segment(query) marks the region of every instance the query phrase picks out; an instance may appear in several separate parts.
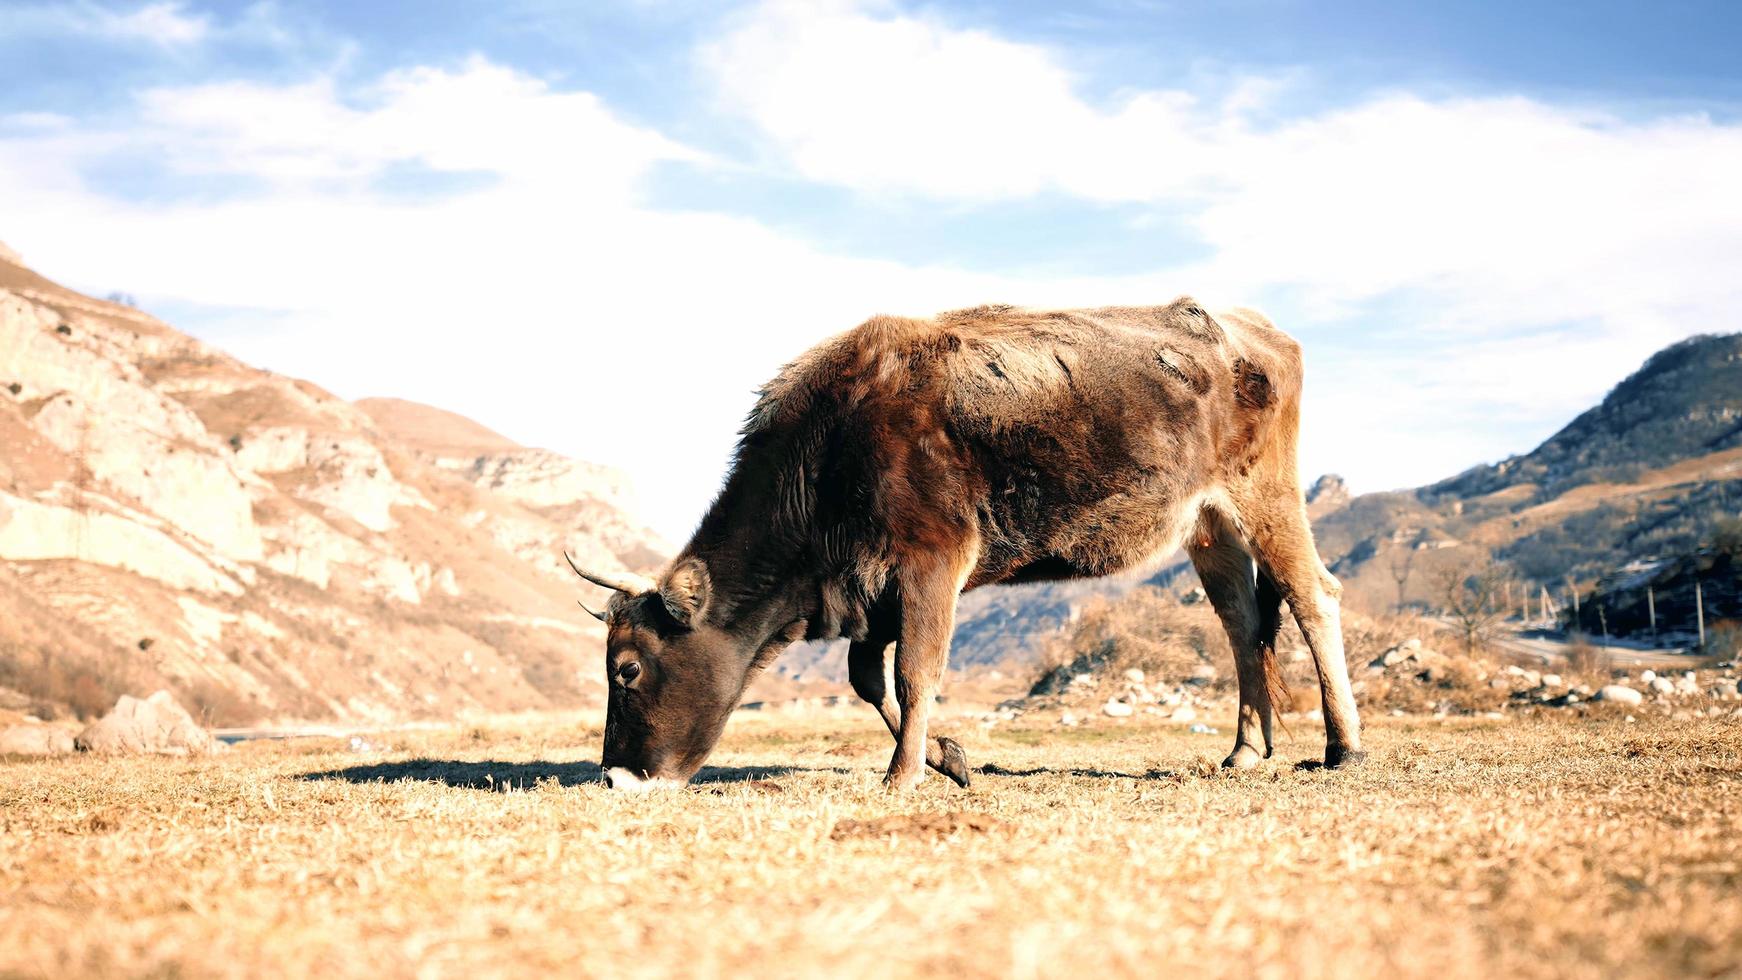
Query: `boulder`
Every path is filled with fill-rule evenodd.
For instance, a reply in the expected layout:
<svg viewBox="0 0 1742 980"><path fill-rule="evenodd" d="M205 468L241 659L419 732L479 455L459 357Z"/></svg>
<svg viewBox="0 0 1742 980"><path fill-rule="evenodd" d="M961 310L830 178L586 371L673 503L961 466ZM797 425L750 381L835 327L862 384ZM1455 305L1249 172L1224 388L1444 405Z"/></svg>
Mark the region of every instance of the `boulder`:
<svg viewBox="0 0 1742 980"><path fill-rule="evenodd" d="M41 724L27 724L12 726L0 731L0 755L54 755L74 752L74 740L71 734L57 727Z"/></svg>
<svg viewBox="0 0 1742 980"><path fill-rule="evenodd" d="M1414 649L1405 644L1401 644L1388 649L1372 662L1369 666L1384 668L1390 667L1413 658L1419 648L1419 640Z"/></svg>
<svg viewBox="0 0 1742 980"><path fill-rule="evenodd" d="M1675 685L1665 677L1658 676L1653 679L1649 685L1651 691L1655 694L1661 696L1672 694L1675 690Z"/></svg>
<svg viewBox="0 0 1742 980"><path fill-rule="evenodd" d="M1103 713L1110 717L1127 717L1133 715L1134 709L1132 705L1118 700L1109 700L1102 708Z"/></svg>
<svg viewBox="0 0 1742 980"><path fill-rule="evenodd" d="M80 751L114 754L132 754L199 755L217 751L220 744L188 715L167 691L159 691L144 700L123 695L109 713L79 734L75 741Z"/></svg>
<svg viewBox="0 0 1742 980"><path fill-rule="evenodd" d="M1603 687L1596 693L1596 700L1626 705L1638 705L1642 703L1644 698L1642 693L1630 687L1619 684L1611 684Z"/></svg>

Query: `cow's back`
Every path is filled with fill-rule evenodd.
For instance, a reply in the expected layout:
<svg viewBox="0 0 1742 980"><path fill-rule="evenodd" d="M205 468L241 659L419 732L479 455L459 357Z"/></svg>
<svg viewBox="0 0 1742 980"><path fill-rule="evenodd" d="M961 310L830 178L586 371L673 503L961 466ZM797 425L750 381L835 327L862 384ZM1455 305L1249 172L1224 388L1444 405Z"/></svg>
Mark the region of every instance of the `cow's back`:
<svg viewBox="0 0 1742 980"><path fill-rule="evenodd" d="M1188 504L1211 492L1244 437L1239 370L1252 346L1267 346L1246 321L1224 326L1188 298L1166 306L1045 312L989 307L942 315L937 324L955 337L939 360L954 438L971 459L980 492L975 514L982 555L973 583L1101 575L1120 570L1174 547L1195 516Z"/></svg>
<svg viewBox="0 0 1742 980"><path fill-rule="evenodd" d="M841 527L865 566L901 559L886 549L954 547L971 537L980 557L968 584L1109 574L1173 548L1195 518L1192 502L1204 499L1260 437L1282 390L1298 383L1278 376L1298 372L1298 351L1255 313L1213 318L1187 297L1166 306L1042 311L994 305L947 313L930 320L878 317L807 352L767 385L747 428L741 459L774 445L828 449L815 504L822 527Z"/></svg>

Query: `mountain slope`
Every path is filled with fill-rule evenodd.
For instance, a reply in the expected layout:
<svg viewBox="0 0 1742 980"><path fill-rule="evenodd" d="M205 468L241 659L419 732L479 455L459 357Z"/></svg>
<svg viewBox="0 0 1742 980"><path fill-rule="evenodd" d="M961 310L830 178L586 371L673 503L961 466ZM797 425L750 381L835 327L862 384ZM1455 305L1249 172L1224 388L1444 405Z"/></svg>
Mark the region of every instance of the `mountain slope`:
<svg viewBox="0 0 1742 980"><path fill-rule="evenodd" d="M1489 556L1506 561L1532 587L1563 589L1568 581L1590 582L1637 558L1688 553L1710 539L1721 522L1742 512L1742 334L1692 337L1663 349L1614 387L1600 404L1583 413L1532 451L1416 490L1362 495L1314 521L1319 548L1357 602L1377 610L1404 601L1427 601L1432 580L1444 569L1469 566ZM1401 575L1410 579L1400 595L1396 582Z"/></svg>
<svg viewBox="0 0 1742 980"><path fill-rule="evenodd" d="M1424 496L1470 498L1528 484L1539 500L1587 483L1631 483L1646 471L1742 445L1742 334L1694 336L1666 347L1612 389L1600 404L1585 412L1531 452L1488 466L1477 467L1421 491Z"/></svg>
<svg viewBox="0 0 1742 980"><path fill-rule="evenodd" d="M393 402L358 408L310 384L250 367L130 307L92 300L0 257L0 683L20 696L83 709L118 692L168 685L221 722L324 718L379 720L588 703L603 693L596 661L600 627L575 606L576 585L559 558L564 547L588 563L646 571L656 566L667 545L624 514L628 495L620 474L521 446L450 413Z"/></svg>

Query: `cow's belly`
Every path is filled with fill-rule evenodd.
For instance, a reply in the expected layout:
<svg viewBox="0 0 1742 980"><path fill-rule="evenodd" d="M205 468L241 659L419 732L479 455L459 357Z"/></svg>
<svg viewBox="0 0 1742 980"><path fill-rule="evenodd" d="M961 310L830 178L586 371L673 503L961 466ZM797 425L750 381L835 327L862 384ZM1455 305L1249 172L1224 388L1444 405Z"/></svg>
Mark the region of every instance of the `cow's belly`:
<svg viewBox="0 0 1742 980"><path fill-rule="evenodd" d="M998 583L1014 583L1099 577L1155 566L1175 552L1195 527L1207 492L1198 488L1157 488L1156 492L1118 495L1090 506L1068 508L1052 513L1036 527L995 526L990 534L982 527L981 555L967 587Z"/></svg>
<svg viewBox="0 0 1742 980"><path fill-rule="evenodd" d="M957 421L964 461L982 492L977 506L981 559L969 581L978 584L1101 576L1127 570L1171 553L1198 519L1198 510L1218 479L1218 428L1205 396L1159 369L1146 351L1137 358L1079 355L1071 397L1041 391L1028 398L1011 395L999 405L1005 413L989 426L990 408L978 416L963 414Z"/></svg>

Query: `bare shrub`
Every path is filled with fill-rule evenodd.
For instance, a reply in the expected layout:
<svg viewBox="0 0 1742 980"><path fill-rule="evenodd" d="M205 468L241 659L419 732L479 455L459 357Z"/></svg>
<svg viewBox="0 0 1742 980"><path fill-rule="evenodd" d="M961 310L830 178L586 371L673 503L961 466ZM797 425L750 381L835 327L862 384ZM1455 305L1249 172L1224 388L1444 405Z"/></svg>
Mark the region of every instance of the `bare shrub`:
<svg viewBox="0 0 1742 980"><path fill-rule="evenodd" d="M1565 673L1588 683L1596 682L1607 683L1613 669L1613 657L1609 651L1593 644L1582 634L1577 634L1566 650Z"/></svg>
<svg viewBox="0 0 1742 980"><path fill-rule="evenodd" d="M13 688L41 703L62 705L79 719L93 719L105 713L121 695L133 689L133 673L119 664L93 662L55 655L46 651L13 651L0 652L0 684Z"/></svg>
<svg viewBox="0 0 1742 980"><path fill-rule="evenodd" d="M1222 625L1207 602L1186 606L1162 590L1144 586L1116 601L1089 605L1064 637L1051 643L1043 653L1043 676L1062 666L1079 663L1086 669L1121 671L1132 667L1160 677L1186 678L1205 663L1217 667L1217 676L1210 686L1218 689L1229 688L1233 681L1232 654Z"/></svg>
<svg viewBox="0 0 1742 980"><path fill-rule="evenodd" d="M1706 641L1701 650L1703 656L1720 661L1734 661L1742 656L1742 621L1734 620L1721 620L1711 625L1707 631Z"/></svg>
<svg viewBox="0 0 1742 980"><path fill-rule="evenodd" d="M259 704L212 680L202 679L183 686L180 692L180 700L198 722L204 727L248 727L258 724L266 714Z"/></svg>
<svg viewBox="0 0 1742 980"><path fill-rule="evenodd" d="M1484 556L1471 562L1449 566L1439 571L1433 579L1435 597L1440 609L1459 631L1466 653L1473 653L1489 639L1511 611L1504 598L1512 578L1511 570L1503 564L1494 562Z"/></svg>

